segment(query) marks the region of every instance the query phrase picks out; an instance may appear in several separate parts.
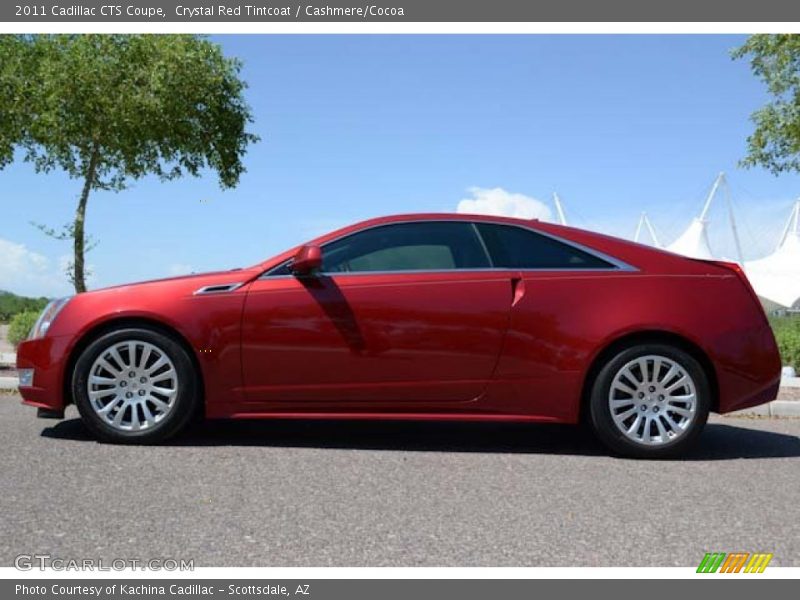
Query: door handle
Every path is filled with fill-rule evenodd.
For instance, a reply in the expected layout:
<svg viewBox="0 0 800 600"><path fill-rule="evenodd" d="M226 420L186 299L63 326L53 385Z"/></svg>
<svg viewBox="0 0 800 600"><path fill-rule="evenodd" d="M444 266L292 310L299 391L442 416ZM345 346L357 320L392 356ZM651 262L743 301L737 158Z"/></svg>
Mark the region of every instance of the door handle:
<svg viewBox="0 0 800 600"><path fill-rule="evenodd" d="M512 294L512 300L511 305L512 307L516 306L519 301L521 301L525 294L525 283L521 276L511 278Z"/></svg>

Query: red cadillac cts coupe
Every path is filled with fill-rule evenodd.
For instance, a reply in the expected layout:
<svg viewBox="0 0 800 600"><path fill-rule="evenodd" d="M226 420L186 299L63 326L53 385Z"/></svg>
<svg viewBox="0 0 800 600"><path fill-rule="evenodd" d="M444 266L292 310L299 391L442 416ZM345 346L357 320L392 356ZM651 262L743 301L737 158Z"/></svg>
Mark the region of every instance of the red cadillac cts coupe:
<svg viewBox="0 0 800 600"><path fill-rule="evenodd" d="M63 418L65 405L74 401L87 427L102 441L155 443L179 432L196 413L211 418L304 418L470 420L575 423L584 418L610 450L623 455L657 457L676 455L699 436L710 411L724 413L774 400L779 385L780 363L775 340L755 293L736 264L691 259L603 235L536 221L457 214L416 214L370 220L333 232L250 268L181 277L98 290L51 302L18 352L21 395L45 417Z"/></svg>

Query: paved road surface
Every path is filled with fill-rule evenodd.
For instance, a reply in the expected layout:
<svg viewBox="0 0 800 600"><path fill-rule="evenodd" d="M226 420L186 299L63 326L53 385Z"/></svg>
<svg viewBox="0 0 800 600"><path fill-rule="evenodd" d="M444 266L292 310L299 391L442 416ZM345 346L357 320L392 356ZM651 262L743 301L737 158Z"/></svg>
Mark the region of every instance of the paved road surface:
<svg viewBox="0 0 800 600"><path fill-rule="evenodd" d="M610 458L580 429L557 426L405 423L279 422L224 423L203 425L177 441L161 447L124 447L98 444L89 439L72 408L64 422L35 420L33 410L19 405L17 396L0 394L0 565L10 565L17 554L43 552L64 558L194 558L196 566L683 566L697 564L705 551L774 551L774 565L800 565L800 419L768 420L714 418L695 453L684 461L646 462Z"/></svg>

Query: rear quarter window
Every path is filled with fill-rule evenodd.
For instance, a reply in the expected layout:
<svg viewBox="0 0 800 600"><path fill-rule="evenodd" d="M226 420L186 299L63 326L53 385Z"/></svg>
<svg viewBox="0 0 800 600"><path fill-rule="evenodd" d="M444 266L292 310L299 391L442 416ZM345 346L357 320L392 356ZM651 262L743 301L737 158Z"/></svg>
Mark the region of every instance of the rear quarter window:
<svg viewBox="0 0 800 600"><path fill-rule="evenodd" d="M616 269L615 265L583 250L530 230L515 226L485 223L475 223L491 257L494 267L518 269L553 269L557 270L604 269Z"/></svg>

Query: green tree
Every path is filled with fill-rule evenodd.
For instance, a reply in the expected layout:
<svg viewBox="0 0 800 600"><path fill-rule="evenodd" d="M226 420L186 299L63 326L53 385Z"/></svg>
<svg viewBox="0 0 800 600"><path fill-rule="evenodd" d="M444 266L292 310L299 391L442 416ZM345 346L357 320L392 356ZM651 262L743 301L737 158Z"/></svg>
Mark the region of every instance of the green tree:
<svg viewBox="0 0 800 600"><path fill-rule="evenodd" d="M38 173L61 169L82 183L74 219L61 233L41 226L46 233L73 241L74 255L70 273L76 292L85 292L86 208L92 190L121 191L132 181L152 174L166 181L186 175L199 176L204 169L217 172L222 189L235 186L244 170L242 159L248 146L259 138L245 130L253 118L243 95L246 85L240 78L241 62L224 56L219 46L202 37L185 35L57 35L0 36L0 169L18 157L33 164Z"/></svg>
<svg viewBox="0 0 800 600"><path fill-rule="evenodd" d="M772 97L771 101L752 115L751 119L755 125L755 130L748 138L748 153L741 163L745 166L763 166L776 175L785 171L800 171L800 36L792 34L759 34L750 36L745 44L733 51L733 58L749 58L752 72L763 81Z"/></svg>

